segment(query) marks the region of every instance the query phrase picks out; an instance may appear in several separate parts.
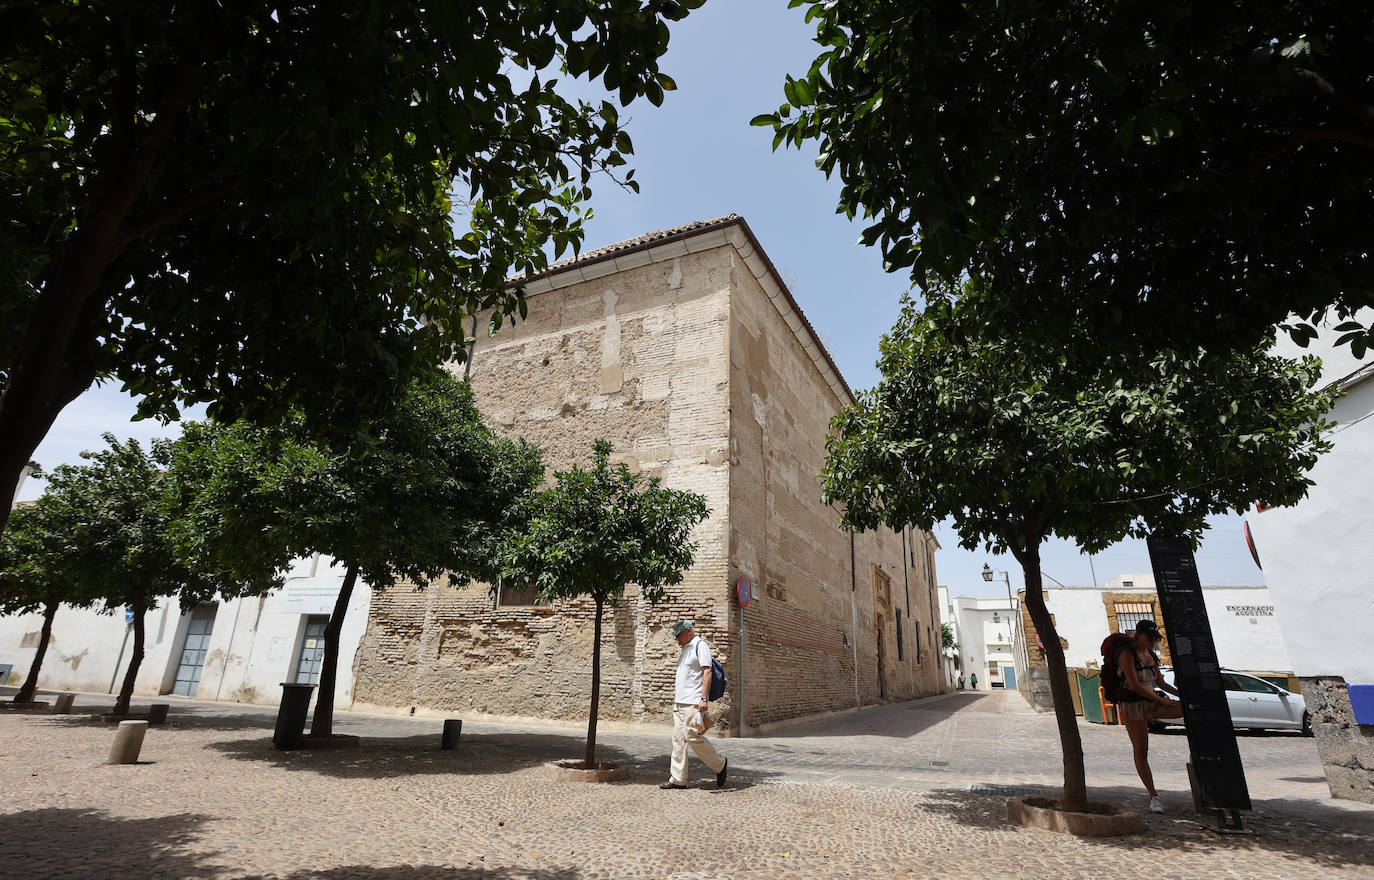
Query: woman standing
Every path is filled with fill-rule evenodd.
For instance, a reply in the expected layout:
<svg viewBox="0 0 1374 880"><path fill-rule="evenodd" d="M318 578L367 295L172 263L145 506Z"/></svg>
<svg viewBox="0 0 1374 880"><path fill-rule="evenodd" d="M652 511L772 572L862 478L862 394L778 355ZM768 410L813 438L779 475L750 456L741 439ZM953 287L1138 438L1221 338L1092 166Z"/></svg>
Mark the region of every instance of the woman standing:
<svg viewBox="0 0 1374 880"><path fill-rule="evenodd" d="M1163 638L1153 620L1142 620L1136 625L1133 642L1122 646L1115 659L1123 684L1117 700L1117 707L1132 744L1135 767L1150 797L1149 810L1155 813L1164 813L1164 808L1155 788L1148 757L1149 724L1156 720L1182 717L1182 704L1160 693L1160 689L1179 697L1179 692L1161 677L1156 648Z"/></svg>

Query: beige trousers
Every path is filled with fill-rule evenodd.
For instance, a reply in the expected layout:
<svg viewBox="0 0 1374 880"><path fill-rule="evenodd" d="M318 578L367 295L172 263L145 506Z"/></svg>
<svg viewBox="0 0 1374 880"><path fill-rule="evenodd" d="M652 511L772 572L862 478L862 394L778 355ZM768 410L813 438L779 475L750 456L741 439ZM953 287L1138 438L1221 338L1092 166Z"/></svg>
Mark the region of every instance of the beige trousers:
<svg viewBox="0 0 1374 880"><path fill-rule="evenodd" d="M724 766L725 762L704 735L689 725L694 722L699 728L701 720L695 704L685 704L677 703L674 708L674 728L673 745L670 768L670 779L674 784L687 785L687 748L689 744L696 754L714 773L718 773Z"/></svg>

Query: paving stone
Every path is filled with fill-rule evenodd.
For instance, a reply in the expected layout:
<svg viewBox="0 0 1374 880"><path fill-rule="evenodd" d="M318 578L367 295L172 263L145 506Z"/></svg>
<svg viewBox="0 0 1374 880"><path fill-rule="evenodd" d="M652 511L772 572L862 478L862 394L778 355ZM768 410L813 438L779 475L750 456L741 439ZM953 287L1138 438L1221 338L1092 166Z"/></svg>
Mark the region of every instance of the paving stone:
<svg viewBox="0 0 1374 880"><path fill-rule="evenodd" d="M0 716L0 876L22 878L252 878L258 880L585 880L592 878L883 880L887 878L1304 878L1374 876L1374 809L1331 801L1311 739L1292 736L1241 737L1241 746L1257 807L1247 836L1219 837L1191 812L1181 765L1187 746L1182 736L1156 737L1153 758L1170 814L1146 817L1146 833L1118 839L1080 839L1006 824L1006 799L1013 794L1051 793L1060 780L1053 718L1007 711L1006 696L957 696L831 718L764 739L718 741L731 763L730 787L717 791L712 777L694 761L692 788L664 793L669 732L600 732L599 758L631 767L629 782L574 786L545 777L546 761L580 757L582 733L575 729L464 724L464 740L453 752L436 749L440 720L338 714L338 730L363 737L360 749L323 752L278 752L271 747L272 713L235 705L179 703L166 728L148 731L140 765L104 766L111 730L74 716ZM1143 798L1132 772L1124 730L1083 726L1093 799L1140 809Z"/></svg>

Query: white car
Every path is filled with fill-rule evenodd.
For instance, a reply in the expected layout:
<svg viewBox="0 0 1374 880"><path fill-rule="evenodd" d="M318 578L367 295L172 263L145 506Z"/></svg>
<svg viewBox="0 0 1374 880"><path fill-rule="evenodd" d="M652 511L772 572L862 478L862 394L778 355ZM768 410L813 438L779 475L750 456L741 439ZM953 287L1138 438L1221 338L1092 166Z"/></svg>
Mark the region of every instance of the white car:
<svg viewBox="0 0 1374 880"><path fill-rule="evenodd" d="M1269 729L1284 729L1299 730L1306 735L1311 735L1311 719L1303 697L1254 676L1239 672L1222 669L1221 674L1234 727L1256 730ZM1173 669L1165 667L1161 669L1164 680L1174 685ZM1183 718L1156 722L1156 726L1183 725Z"/></svg>

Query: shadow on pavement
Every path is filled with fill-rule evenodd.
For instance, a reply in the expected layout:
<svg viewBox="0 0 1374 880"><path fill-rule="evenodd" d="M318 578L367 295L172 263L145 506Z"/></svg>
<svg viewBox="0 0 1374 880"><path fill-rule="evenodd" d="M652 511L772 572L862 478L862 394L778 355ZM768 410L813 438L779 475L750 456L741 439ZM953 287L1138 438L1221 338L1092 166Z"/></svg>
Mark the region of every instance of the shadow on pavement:
<svg viewBox="0 0 1374 880"><path fill-rule="evenodd" d="M102 878L106 880L137 880L152 875L176 878L216 877L220 870L203 854L186 851L210 817L192 814L165 815L144 819L118 818L97 810L48 808L0 814L0 874L5 877Z"/></svg>
<svg viewBox="0 0 1374 880"><path fill-rule="evenodd" d="M584 875L575 868L542 869L515 867L499 867L459 868L417 865L402 865L389 867L363 866L342 866L325 870L296 872L286 875L244 875L240 880L578 880Z"/></svg>
<svg viewBox="0 0 1374 880"><path fill-rule="evenodd" d="M1137 853L1150 851L1240 852L1261 850L1275 852L1328 867L1374 866L1374 823L1368 813L1354 813L1310 801L1301 806L1303 817L1294 816L1282 802L1256 801L1256 810L1247 816L1248 834L1223 836L1214 831L1210 820L1193 812L1188 794L1164 796L1168 813L1161 815L1145 814L1148 831L1143 835L1112 838L1084 838L1085 843ZM983 785L971 790L937 790L926 793L928 808L966 825L988 829L1011 828L1006 821L1006 802L1009 797L1030 794L1056 796L1059 790L1047 787ZM1090 799L1135 809L1143 807L1140 790L1128 787L1090 788Z"/></svg>
<svg viewBox="0 0 1374 880"><path fill-rule="evenodd" d="M902 738L912 737L957 713L966 712L982 713L1000 712L1004 704L1004 695L967 692L957 692L941 697L867 706L860 711L845 711L813 722L801 723L764 735L765 739L867 736Z"/></svg>
<svg viewBox="0 0 1374 880"><path fill-rule="evenodd" d="M400 737L363 737L357 747L348 749L279 751L273 747L270 738L235 739L212 743L207 746L235 760L261 761L286 770L317 773L340 778L388 778L437 774L461 776L513 773L559 760L581 759L585 739L579 735L542 734L505 732L492 734L464 734L456 750L439 750L439 735ZM656 785L667 780L668 750L652 755L637 755L603 742L598 744L598 760L629 766L632 775L628 782L611 784ZM713 793L726 794L750 788L780 773L731 764L728 785L723 789L716 789L713 782L702 782L702 775L709 772L694 762L692 772L697 781L689 788L708 788Z"/></svg>

